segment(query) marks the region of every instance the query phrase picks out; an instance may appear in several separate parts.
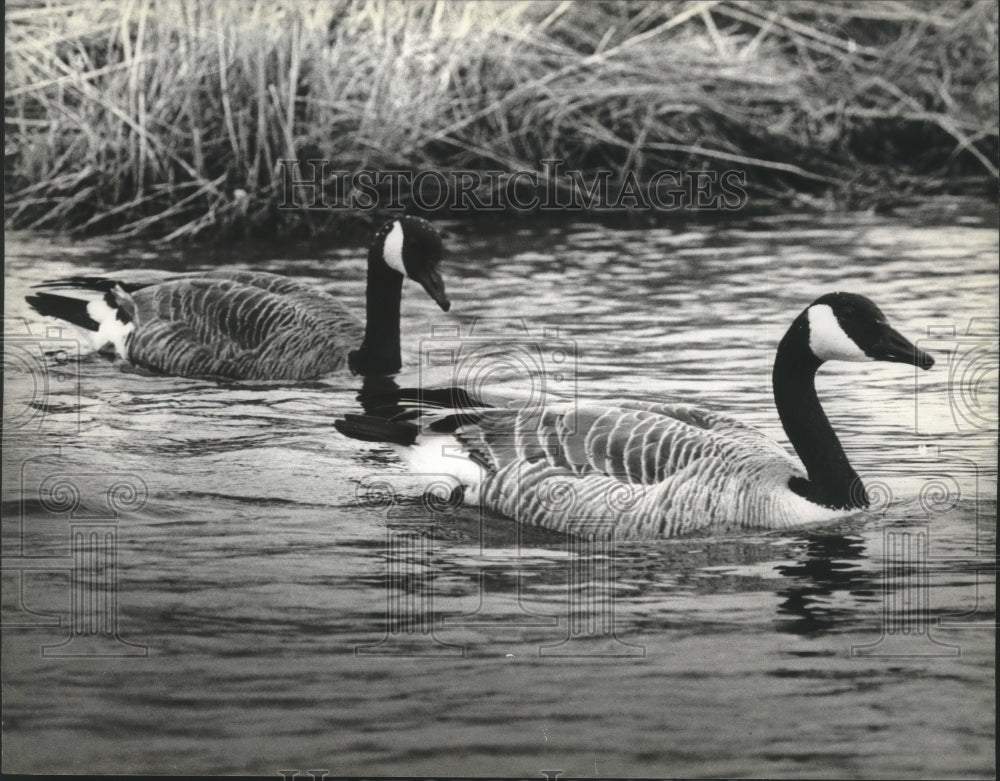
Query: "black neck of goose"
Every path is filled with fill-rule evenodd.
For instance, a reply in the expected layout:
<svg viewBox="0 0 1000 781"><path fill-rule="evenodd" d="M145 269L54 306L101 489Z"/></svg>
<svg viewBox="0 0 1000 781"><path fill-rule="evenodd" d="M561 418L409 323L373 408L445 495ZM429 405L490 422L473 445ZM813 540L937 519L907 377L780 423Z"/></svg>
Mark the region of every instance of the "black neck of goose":
<svg viewBox="0 0 1000 781"><path fill-rule="evenodd" d="M837 436L824 412L815 391L815 375L821 363L808 346L809 330L807 314L803 313L791 326L779 345L773 371L773 389L776 406L785 431L807 471L808 479L792 478L788 484L791 489L811 502L832 508L847 509L868 507L868 499L862 482L851 466Z"/></svg>
<svg viewBox="0 0 1000 781"><path fill-rule="evenodd" d="M403 276L386 265L377 249L373 248L369 253L366 295L366 324L365 335L360 349L351 353L349 360L351 370L360 375L382 375L397 373L401 367L400 332L400 311Z"/></svg>

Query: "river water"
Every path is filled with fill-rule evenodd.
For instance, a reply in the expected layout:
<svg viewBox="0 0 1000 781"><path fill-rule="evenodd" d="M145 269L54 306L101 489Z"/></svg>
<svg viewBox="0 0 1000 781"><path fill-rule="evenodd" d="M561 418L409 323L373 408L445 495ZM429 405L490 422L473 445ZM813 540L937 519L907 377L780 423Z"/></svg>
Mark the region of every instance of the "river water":
<svg viewBox="0 0 1000 781"><path fill-rule="evenodd" d="M450 314L445 315L414 285L403 291L403 360L413 370L478 340L525 345L543 363L477 377L515 389L545 376L551 390L578 397L683 400L727 411L786 442L770 398L770 363L783 330L803 307L823 293L841 289L871 296L897 327L939 361L928 373L898 364L841 364L821 370L818 392L853 464L874 497L873 511L835 526L805 531L612 544L523 530L489 513L426 502L388 449L343 439L331 426L337 415L355 410L356 379L345 377L301 384L216 382L149 376L82 352L75 332L38 319L22 301L32 283L62 275L139 267L190 270L229 264L290 274L362 302L364 248L319 245L200 250L9 234L6 245L3 575L3 765L7 772L255 773L326 769L332 775L489 775L845 777L994 778L994 681L998 244L995 212L956 201L890 218L859 214L757 217L650 228L590 223L445 223Z"/></svg>

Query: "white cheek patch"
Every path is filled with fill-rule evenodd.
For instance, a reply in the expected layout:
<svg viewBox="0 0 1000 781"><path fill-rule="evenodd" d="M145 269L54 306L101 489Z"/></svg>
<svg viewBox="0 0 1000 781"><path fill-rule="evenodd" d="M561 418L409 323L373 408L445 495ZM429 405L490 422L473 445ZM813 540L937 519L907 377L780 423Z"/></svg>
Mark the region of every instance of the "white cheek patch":
<svg viewBox="0 0 1000 781"><path fill-rule="evenodd" d="M809 331L810 329L809 346L814 355L821 360L862 361L875 360L865 354L849 336L843 331L831 307L822 303L809 308L808 313Z"/></svg>
<svg viewBox="0 0 1000 781"><path fill-rule="evenodd" d="M387 265L394 270L406 276L406 272L403 262L402 254L403 242L403 230L402 225L399 221L395 221L391 230L387 235L383 243L383 258Z"/></svg>

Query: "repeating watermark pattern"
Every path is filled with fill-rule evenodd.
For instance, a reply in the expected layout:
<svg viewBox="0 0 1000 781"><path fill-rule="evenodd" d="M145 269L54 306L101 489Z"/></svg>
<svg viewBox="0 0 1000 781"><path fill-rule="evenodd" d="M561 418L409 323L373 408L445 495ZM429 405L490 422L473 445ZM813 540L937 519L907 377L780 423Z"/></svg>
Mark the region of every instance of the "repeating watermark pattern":
<svg viewBox="0 0 1000 781"><path fill-rule="evenodd" d="M385 655L396 656L463 656L465 651L464 646L443 641L436 634L436 615L434 605L434 571L431 559L434 545L434 528L441 518L451 516L461 503L461 497L454 480L445 474L418 475L423 495L416 501L408 498L403 487L394 485L390 476L372 476L361 480L356 491L357 505L386 521L385 636L374 644L355 646L355 654L359 656Z"/></svg>
<svg viewBox="0 0 1000 781"><path fill-rule="evenodd" d="M3 345L4 379L3 432L5 437L45 434L78 434L80 429L80 386L79 363L82 350L79 340L70 335L67 327L34 325L21 318L5 318Z"/></svg>
<svg viewBox="0 0 1000 781"><path fill-rule="evenodd" d="M463 504L463 489L448 474L411 474L403 476L373 475L360 481L357 491L357 505L386 519L385 636L377 643L355 647L356 655L433 656L464 654L464 647L444 641L436 632L454 627L550 627L557 631L562 625L564 636L538 646L538 655L563 657L644 656L646 647L619 639L615 629L616 558L613 515L599 520L573 519L567 536L568 572L565 608L560 615L538 613L525 603L520 578L516 587L516 613L509 612L509 600L487 591L482 569L475 580L478 589L476 610L458 615L446 615L436 611L434 595L435 568L433 558L436 531L442 523L455 523L460 506L465 524L479 516L480 530L485 520L482 506ZM418 485L423 493L415 500L413 491ZM520 546L520 526L516 527Z"/></svg>
<svg viewBox="0 0 1000 781"><path fill-rule="evenodd" d="M631 169L622 174L605 168L591 173L566 168L562 159L541 159L539 170L504 171L496 170L333 170L328 159L312 158L307 160L279 159L283 189L280 209L328 210L333 209L368 210L379 208L402 211L405 200L424 212L447 211L657 211L700 210L733 211L743 209L747 202L747 176L745 170L658 170L641 180Z"/></svg>
<svg viewBox="0 0 1000 781"><path fill-rule="evenodd" d="M872 642L852 646L850 655L858 657L895 657L961 656L961 646L935 638L935 630L968 629L994 629L996 625L983 585L996 571L996 559L985 543L985 519L979 485L980 467L969 459L936 451L930 460L931 467L922 477L915 500L892 495L893 474L865 479L870 501L869 511L879 515L895 504L912 507L913 523L904 528L890 527L883 530L882 549L882 605L880 638ZM947 558L937 560L933 552L931 531L933 522L958 511L971 516L976 530L976 559L973 563L976 572L975 601L972 609L962 616L949 615L933 605L932 574L936 571L967 570L968 562L955 562ZM908 462L907 469L920 473L920 463Z"/></svg>
<svg viewBox="0 0 1000 781"><path fill-rule="evenodd" d="M122 518L141 510L149 496L145 482L134 474L69 472L53 468L51 455L27 459L21 467L18 540L4 542L3 570L14 574L16 602L13 610L5 610L2 617L3 629L68 626L69 634L62 642L40 646L43 657L98 657L147 656L148 647L122 638L119 632L118 528ZM69 599L66 613L32 609L25 574L34 572L65 573L69 578Z"/></svg>
<svg viewBox="0 0 1000 781"><path fill-rule="evenodd" d="M623 510L621 491L608 493L606 505L596 509L579 501L572 486L538 498L553 517L571 505L574 516L567 526L569 565L566 610L562 616L538 613L525 600L520 569L516 569L516 612L503 609L510 601L487 590L486 569L479 570L477 607L466 614L433 617L433 581L393 572L398 565L420 571L427 565L426 550L433 543L434 523L462 505L466 488L455 475L476 470L464 479L481 484L484 468L470 461L466 452L442 438L423 445L441 449L427 454L446 467L445 474L408 475L403 481L425 485L424 494L458 500L456 504L423 501L416 516L404 528L398 517L407 486L394 487L385 477L369 476L359 485L358 504L386 515L388 531L387 632L382 642L362 652L413 652L421 639L425 648L436 650L444 645L434 634L434 627L507 626L565 627L564 637L538 647L540 656L644 655L644 648L621 641L614 632L614 517ZM443 431L476 419L486 432L480 446L484 452L518 451L525 446L518 438L534 428L549 404L557 403L563 415L577 410L577 343L562 337L557 329L531 330L522 318L477 319L468 329L438 327L420 344L417 385L426 416L452 420ZM479 501L466 508L466 520L478 518L481 551L487 512ZM491 398L496 385L517 389L517 394L505 393L501 402ZM486 425L480 416L498 411L493 404L502 403L506 411ZM406 593L399 587L408 580L420 585ZM515 492L520 491L521 479L510 480ZM517 525L516 530L520 552L523 528ZM567 416L563 428L576 416Z"/></svg>
<svg viewBox="0 0 1000 781"><path fill-rule="evenodd" d="M477 318L467 328L434 326L429 337L420 342L418 369L419 387L450 387L463 389L467 394L452 398L454 414L475 413L478 403L491 404L491 388L498 384L517 389L517 395L510 400L527 420L537 417L549 402L557 400L569 410L577 404L578 354L576 341L561 337L559 329L553 327L532 330L524 318ZM475 610L468 614L444 616L443 625L451 627L468 627L501 624L508 626L557 626L558 617L533 611L523 600L522 574L519 568L515 573L517 611L513 615L502 610L504 602L488 592L486 572L481 570L479 576L479 602ZM500 448L516 447L516 430L494 427L490 434L490 446ZM480 520L480 546L484 538L485 509L480 506L476 511ZM442 451L442 455L468 460L463 452ZM522 546L522 534L519 526L516 532L518 553Z"/></svg>
<svg viewBox="0 0 1000 781"><path fill-rule="evenodd" d="M989 563L977 565L972 571L974 578L974 606L966 613L945 615L940 618L939 625L944 630L982 630L995 632L1000 627L996 615L995 596L998 568L996 560Z"/></svg>
<svg viewBox="0 0 1000 781"><path fill-rule="evenodd" d="M526 514L525 522L535 518L545 518L547 524L566 532L568 560L568 579L564 613L560 616L565 627L565 635L555 642L539 645L539 656L582 657L609 656L645 656L645 647L619 639L615 627L616 552L614 531L619 518L630 510L642 495L642 487L620 484L598 493L588 489L585 494L577 484L567 481L537 482L523 473L532 466L525 462L507 484L516 495L509 500Z"/></svg>
<svg viewBox="0 0 1000 781"><path fill-rule="evenodd" d="M946 379L947 397L943 400L935 396L937 389L933 383L916 382L915 428L918 433L939 434L949 432L967 433L996 431L998 424L997 389L1000 372L1000 320L986 318L975 318L970 320L964 329L954 326L928 328L928 337L917 342L917 347L934 355L938 362L935 372ZM947 413L942 415L942 400L947 406Z"/></svg>
<svg viewBox="0 0 1000 781"><path fill-rule="evenodd" d="M618 637L615 626L615 607L616 559L614 533L614 519L595 521L575 521L575 534L568 536L568 548L570 565L566 605L566 636L555 643L539 646L539 655L549 657L597 657L646 656L645 645L628 642Z"/></svg>
<svg viewBox="0 0 1000 781"><path fill-rule="evenodd" d="M562 431L569 435L578 405L578 348L575 341L564 338L555 327L533 332L522 318L479 318L467 330L438 328L421 344L419 367L422 386L443 382L468 391L470 403L490 403L490 388L499 382L518 389L518 397L505 401L519 413L508 425L490 425L486 447L495 451L523 452L522 435L535 429L548 404L556 403L562 414ZM484 607L491 598L483 586L477 614L444 618L444 625L471 626L494 622L515 625L556 626L564 620L567 634L556 642L538 646L540 656L599 656L644 655L644 648L621 641L614 632L614 517L624 508L617 506L622 490L608 492L606 506L585 508L572 486L564 485L562 489L535 496L551 519L567 512L584 514L567 523L569 564L566 610L562 616L547 616L534 611L525 598L519 571L517 583L518 616L491 619ZM517 492L524 482L518 477L511 481ZM441 376L442 367L451 375ZM522 542L518 527L518 547ZM465 412L459 404L456 413Z"/></svg>
<svg viewBox="0 0 1000 781"><path fill-rule="evenodd" d="M882 636L874 643L851 645L851 657L921 657L960 656L961 646L939 641L932 636L933 615L930 604L928 555L930 534L929 525L921 528L904 530L888 529L884 531L884 555L882 627Z"/></svg>
<svg viewBox="0 0 1000 781"><path fill-rule="evenodd" d="M935 563L929 525L920 531L886 530L894 537L885 540L885 558L883 636L878 642L861 647L865 655L895 656L960 655L960 647L934 640L930 630L996 630L997 623L993 596L998 566L991 528L995 520L983 509L983 466L966 457L936 448L923 447L924 454L932 457L936 467L924 476L917 497L919 509L930 522L954 512L973 516L975 527L975 556L972 562L944 562L941 566L974 573L974 600L972 608L961 615L937 613L932 619L927 613L932 593L922 587L929 575L927 568ZM917 346L935 356L942 381L915 380L915 433L922 435L973 434L995 434L998 423L997 395L1000 372L1000 321L995 318L972 318L965 324L928 328L927 337L918 341ZM891 588L895 584L903 586L901 590Z"/></svg>
<svg viewBox="0 0 1000 781"><path fill-rule="evenodd" d="M942 615L938 623L942 629L969 629L995 631L998 626L995 605L995 591L998 568L995 543L995 516L990 518L981 501L983 490L981 486L982 472L979 465L967 458L938 450L939 461L961 469L962 477L961 484L952 474L940 476L925 483L920 493L921 506L930 513L943 514L957 508L974 514L975 534L975 557L971 563L974 580L974 603L972 608L963 614ZM963 493L962 482L968 487Z"/></svg>
<svg viewBox="0 0 1000 781"><path fill-rule="evenodd" d="M939 448L929 448L927 454L932 460L934 467L922 476L923 481L917 493L917 500L920 509L929 520L957 511L971 516L975 531L974 554L977 560L995 561L996 553L993 541L995 535L990 533L991 520L984 501L984 470L982 466L968 457Z"/></svg>
<svg viewBox="0 0 1000 781"><path fill-rule="evenodd" d="M517 389L516 403L520 408L541 411L545 404L555 400L575 406L578 395L578 348L575 340L564 338L556 326L532 330L524 318L476 318L465 330L459 325L436 325L432 327L431 336L420 341L417 369L420 387L452 387L464 389L473 400L489 400L491 388L500 382Z"/></svg>

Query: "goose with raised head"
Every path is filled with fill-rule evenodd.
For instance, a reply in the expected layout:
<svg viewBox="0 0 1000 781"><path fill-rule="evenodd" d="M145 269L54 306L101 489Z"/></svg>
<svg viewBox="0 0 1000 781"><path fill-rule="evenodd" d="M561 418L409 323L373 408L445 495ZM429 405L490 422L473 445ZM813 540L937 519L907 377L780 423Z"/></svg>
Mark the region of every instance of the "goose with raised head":
<svg viewBox="0 0 1000 781"><path fill-rule="evenodd" d="M466 489L466 498L523 523L574 533L597 519L609 523L614 536L625 539L667 537L726 528L780 529L836 520L867 508L869 501L863 483L851 466L814 389L816 372L826 360L906 362L928 370L935 361L890 326L880 309L864 296L834 292L816 300L794 319L778 346L772 377L774 398L782 425L799 459L755 429L725 415L692 406L624 400L601 404L504 406L472 396L461 388L421 388L362 394L366 415L348 415L335 425L344 434L361 440L391 442L404 458L422 471L451 474Z"/></svg>
<svg viewBox="0 0 1000 781"><path fill-rule="evenodd" d="M95 349L112 347L116 355L135 365L167 375L258 380L304 380L331 374L347 368L358 374L390 374L400 370L400 303L404 276L417 281L445 312L450 306L438 268L444 248L439 234L426 220L405 215L388 221L377 231L368 253L365 323L339 298L292 278L265 272L221 270L170 275L144 273L137 277L79 276L49 281L35 287L73 291L73 295L38 292L25 299L38 313L63 319L89 332Z"/></svg>

